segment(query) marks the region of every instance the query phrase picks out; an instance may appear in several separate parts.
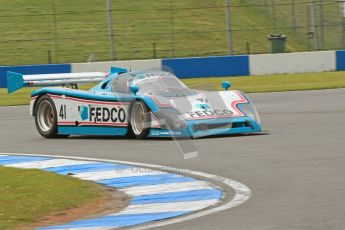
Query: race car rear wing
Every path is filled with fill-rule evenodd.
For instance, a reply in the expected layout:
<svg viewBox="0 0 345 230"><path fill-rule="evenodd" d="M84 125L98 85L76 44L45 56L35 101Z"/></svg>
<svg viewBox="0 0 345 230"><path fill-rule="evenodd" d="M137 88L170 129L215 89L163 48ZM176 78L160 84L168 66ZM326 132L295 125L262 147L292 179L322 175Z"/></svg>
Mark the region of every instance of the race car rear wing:
<svg viewBox="0 0 345 230"><path fill-rule="evenodd" d="M96 83L100 82L109 76L108 73L100 72L73 73L48 74L25 75L18 73L7 71L7 85L8 93L12 93L24 87L50 86L56 86L73 85L91 83ZM111 67L110 74L115 74L126 73L127 71L126 69Z"/></svg>

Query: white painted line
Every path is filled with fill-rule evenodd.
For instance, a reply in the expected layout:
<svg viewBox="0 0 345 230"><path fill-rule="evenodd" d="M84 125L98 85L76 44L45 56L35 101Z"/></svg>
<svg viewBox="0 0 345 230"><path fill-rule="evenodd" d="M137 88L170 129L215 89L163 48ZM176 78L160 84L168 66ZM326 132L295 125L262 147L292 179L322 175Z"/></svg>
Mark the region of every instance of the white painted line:
<svg viewBox="0 0 345 230"><path fill-rule="evenodd" d="M66 159L53 159L49 160L37 161L29 162L17 163L11 164L7 164L3 166L9 167L13 167L27 169L41 169L53 167L68 166L73 165L77 165L94 163L96 162L84 161L78 161Z"/></svg>
<svg viewBox="0 0 345 230"><path fill-rule="evenodd" d="M162 184L147 186L141 186L131 187L123 189L118 189L132 196L139 196L151 194L156 194L172 192L179 192L195 190L208 189L212 187L212 185L206 182L202 181L192 181L194 182L174 183L166 184Z"/></svg>
<svg viewBox="0 0 345 230"><path fill-rule="evenodd" d="M239 182L226 178L220 176L216 176L211 174L193 171L193 175L203 176L203 177L215 180L222 183L226 186L231 188L235 190L235 197L230 201L217 207L185 216L163 221L142 226L131 228L129 229L134 230L141 230L159 227L165 226L167 225L179 223L201 217L217 213L222 211L227 210L240 205L247 201L250 197L251 193L250 189L245 185Z"/></svg>
<svg viewBox="0 0 345 230"><path fill-rule="evenodd" d="M180 211L194 211L201 210L216 204L220 201L216 199L211 199L213 200L192 201L184 202L176 202L165 204L160 203L154 204L132 205L129 206L129 207L122 211L113 215L114 216L128 214L132 214L153 213L171 212Z"/></svg>
<svg viewBox="0 0 345 230"><path fill-rule="evenodd" d="M83 173L78 173L72 176L83 180L89 180L94 181L107 179L118 178L128 177L137 176L144 176L153 175L168 174L165 172L153 170L143 170L139 168L131 168L127 169L116 169L104 171L95 171Z"/></svg>
<svg viewBox="0 0 345 230"><path fill-rule="evenodd" d="M251 194L251 190L245 185L241 183L231 179L207 173L195 171L176 168L169 168L170 171L175 171L176 173L183 172L188 172L189 175L202 177L208 179L216 181L231 189L235 190L235 195L233 199L219 206L199 212L193 213L192 214L172 219L137 227L131 228L129 229L136 230L141 230L165 226L167 225L179 223L208 215L214 214L222 211L227 210L242 204L250 198ZM113 163L153 168L157 170L164 169L164 167L159 165L133 162L127 161L108 160L102 159L93 158L77 157L61 156L57 155L36 155L34 156L50 157L70 159L79 160L96 161L100 161ZM6 153L5 153L3 154L12 155L33 156L33 154Z"/></svg>
<svg viewBox="0 0 345 230"><path fill-rule="evenodd" d="M61 228L55 230L110 230L115 228L111 227L90 227L92 228L88 227L86 228L78 228L67 229L65 228L63 229Z"/></svg>

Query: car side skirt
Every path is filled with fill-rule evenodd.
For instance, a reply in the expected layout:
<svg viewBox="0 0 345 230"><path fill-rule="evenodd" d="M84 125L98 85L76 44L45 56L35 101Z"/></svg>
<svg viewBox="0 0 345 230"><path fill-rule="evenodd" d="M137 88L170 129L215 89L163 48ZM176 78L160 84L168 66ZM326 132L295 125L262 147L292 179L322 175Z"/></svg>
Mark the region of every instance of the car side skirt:
<svg viewBox="0 0 345 230"><path fill-rule="evenodd" d="M128 130L127 128L111 127L94 127L90 126L86 127L80 126L79 127L73 126L58 126L58 134L65 135L86 135L105 136L123 136L127 135Z"/></svg>

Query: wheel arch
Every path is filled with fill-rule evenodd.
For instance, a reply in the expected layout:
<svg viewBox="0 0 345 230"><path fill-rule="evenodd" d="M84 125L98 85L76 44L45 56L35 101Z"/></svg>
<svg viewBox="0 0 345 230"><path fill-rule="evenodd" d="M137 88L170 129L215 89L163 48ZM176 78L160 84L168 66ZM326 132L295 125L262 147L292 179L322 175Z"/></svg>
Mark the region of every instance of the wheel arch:
<svg viewBox="0 0 345 230"><path fill-rule="evenodd" d="M58 118L55 103L51 97L47 94L43 93L39 95L38 94L34 104L34 118L36 127L41 136L42 136L46 138L50 138L57 137L57 121ZM50 115L45 114L47 110L46 106L45 104L46 107L41 108L41 103L42 105L45 101L51 109L51 119L47 119L46 117ZM52 120L50 122L46 121L48 120ZM42 118L43 115L46 118Z"/></svg>
<svg viewBox="0 0 345 230"><path fill-rule="evenodd" d="M159 108L151 98L146 96L139 96L135 98L134 102L137 101L143 101L150 110L150 111L155 112L156 112L160 109Z"/></svg>
<svg viewBox="0 0 345 230"><path fill-rule="evenodd" d="M31 109L32 113L32 116L36 116L36 108L37 104L41 97L46 96L50 96L46 93L41 93L37 95L34 95L37 97L34 102Z"/></svg>

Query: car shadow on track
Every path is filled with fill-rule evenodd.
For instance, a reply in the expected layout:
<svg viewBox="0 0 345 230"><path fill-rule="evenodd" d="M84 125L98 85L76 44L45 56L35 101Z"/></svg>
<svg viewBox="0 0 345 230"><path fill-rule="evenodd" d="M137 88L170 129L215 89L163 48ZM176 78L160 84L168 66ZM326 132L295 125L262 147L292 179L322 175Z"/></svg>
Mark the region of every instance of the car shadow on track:
<svg viewBox="0 0 345 230"><path fill-rule="evenodd" d="M241 137L258 136L263 136L272 134L269 132L261 132L259 133L251 133L237 134L221 135L203 136L205 137L195 138L198 139L211 139L218 138L216 139L225 138L230 138Z"/></svg>
<svg viewBox="0 0 345 230"><path fill-rule="evenodd" d="M211 139L218 138L216 139L225 138L244 137L255 136L259 136L270 135L271 133L266 131L265 132L255 133L239 134L219 135L206 136L195 138L185 138L181 137L177 138L167 137L152 137L141 140L138 140L132 137L126 136L116 137L118 136L79 136L61 137L61 139L67 139L76 140L81 139L85 140L89 139L94 140L125 140L146 141L165 141L169 140L171 141L175 139L182 140L190 140L207 139Z"/></svg>

